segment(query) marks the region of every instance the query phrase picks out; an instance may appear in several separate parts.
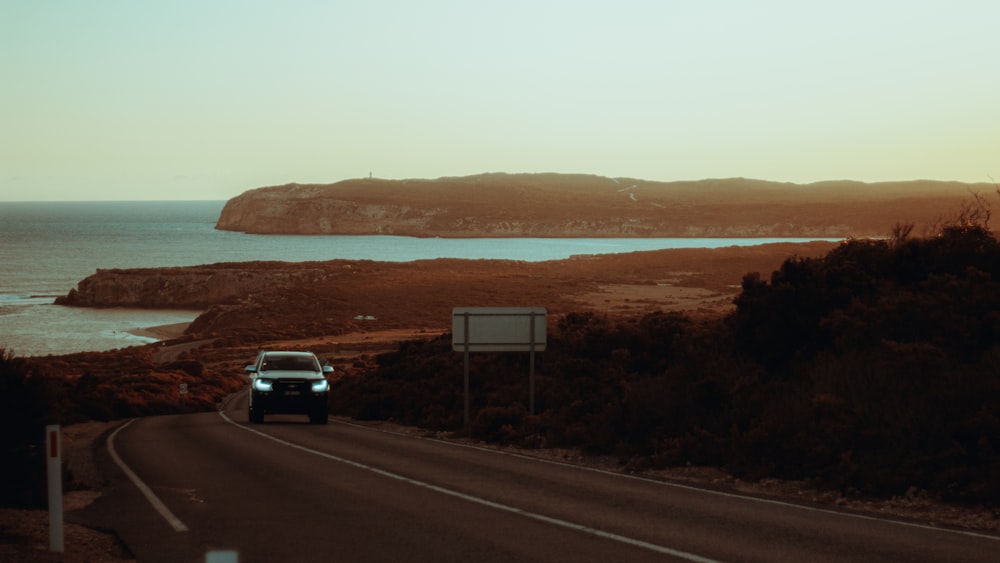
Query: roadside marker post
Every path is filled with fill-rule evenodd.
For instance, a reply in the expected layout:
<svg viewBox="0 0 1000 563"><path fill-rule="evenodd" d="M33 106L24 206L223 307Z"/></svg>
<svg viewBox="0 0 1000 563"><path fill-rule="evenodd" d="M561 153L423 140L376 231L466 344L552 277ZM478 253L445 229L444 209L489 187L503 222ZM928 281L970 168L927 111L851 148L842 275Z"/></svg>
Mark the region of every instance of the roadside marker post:
<svg viewBox="0 0 1000 563"><path fill-rule="evenodd" d="M239 555L237 551L231 550L211 550L206 553L205 563L239 563Z"/></svg>
<svg viewBox="0 0 1000 563"><path fill-rule="evenodd" d="M46 446L49 512L50 538L50 551L60 553L64 552L63 509L62 475L61 466L61 434L59 425L47 425L46 430Z"/></svg>
<svg viewBox="0 0 1000 563"><path fill-rule="evenodd" d="M459 307L453 309L452 337L453 341L453 351L464 353L464 421L467 429L470 424L470 409L469 356L470 352L522 352L526 351L530 353L529 397L529 413L535 415L535 352L545 351L547 330L546 323L547 310L543 307L510 307L506 308L486 307Z"/></svg>

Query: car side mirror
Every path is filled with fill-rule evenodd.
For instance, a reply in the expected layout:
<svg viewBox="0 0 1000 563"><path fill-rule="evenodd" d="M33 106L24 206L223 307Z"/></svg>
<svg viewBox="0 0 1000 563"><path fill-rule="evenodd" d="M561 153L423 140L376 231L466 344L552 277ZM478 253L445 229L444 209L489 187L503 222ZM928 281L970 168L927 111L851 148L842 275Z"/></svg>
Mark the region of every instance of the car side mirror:
<svg viewBox="0 0 1000 563"><path fill-rule="evenodd" d="M257 372L257 369L255 365L247 365L245 369L246 372L255 373Z"/></svg>
<svg viewBox="0 0 1000 563"><path fill-rule="evenodd" d="M333 367L328 365L324 365L323 367L322 365L322 372L325 374L329 374L334 372L334 368Z"/></svg>

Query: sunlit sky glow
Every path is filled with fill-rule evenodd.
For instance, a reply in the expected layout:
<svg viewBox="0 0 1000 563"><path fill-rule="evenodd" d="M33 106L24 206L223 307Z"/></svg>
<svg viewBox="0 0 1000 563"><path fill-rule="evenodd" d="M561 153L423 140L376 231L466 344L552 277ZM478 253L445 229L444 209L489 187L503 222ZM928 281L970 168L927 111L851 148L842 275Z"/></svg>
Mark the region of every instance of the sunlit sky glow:
<svg viewBox="0 0 1000 563"><path fill-rule="evenodd" d="M780 181L937 179L982 182L1000 174L1000 3L993 0L807 2L788 0L502 0L130 1L4 0L0 10L0 200L226 199L252 188L289 182L327 183L355 177L432 178L492 172L566 172L667 181L738 176Z"/></svg>

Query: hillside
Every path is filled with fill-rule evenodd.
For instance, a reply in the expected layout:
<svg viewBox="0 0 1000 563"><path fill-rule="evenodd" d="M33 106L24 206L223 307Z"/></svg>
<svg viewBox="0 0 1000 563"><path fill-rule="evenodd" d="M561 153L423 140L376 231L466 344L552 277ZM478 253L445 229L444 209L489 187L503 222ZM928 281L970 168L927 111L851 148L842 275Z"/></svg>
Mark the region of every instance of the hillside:
<svg viewBox="0 0 1000 563"><path fill-rule="evenodd" d="M919 233L940 224L945 217L951 218L972 192L981 193L994 190L992 185L923 181L875 183L840 181L800 185L738 178L694 181L664 182L582 175L548 174L487 174L429 180L352 179L330 184L290 184L250 190L228 201L217 222L216 229L261 234L323 234L364 235L377 234L431 237L855 237L885 236L895 222L914 223Z"/></svg>

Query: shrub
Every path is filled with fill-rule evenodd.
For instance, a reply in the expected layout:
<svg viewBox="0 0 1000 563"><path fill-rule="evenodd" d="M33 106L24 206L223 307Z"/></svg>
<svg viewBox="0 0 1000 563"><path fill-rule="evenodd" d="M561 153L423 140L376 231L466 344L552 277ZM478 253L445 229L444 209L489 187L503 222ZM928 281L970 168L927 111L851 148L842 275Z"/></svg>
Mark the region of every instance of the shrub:
<svg viewBox="0 0 1000 563"><path fill-rule="evenodd" d="M0 435L0 449L3 453L5 478L0 481L0 506L23 508L42 508L46 506L46 483L44 449L44 429L47 424L57 423L50 409L49 392L44 380L34 374L29 363L0 347L0 424L4 430Z"/></svg>
<svg viewBox="0 0 1000 563"><path fill-rule="evenodd" d="M526 355L472 355L472 436L493 442L578 448L587 453L616 455L629 467L695 463L716 464L743 478L775 477L810 480L823 487L888 496L899 495L915 485L945 499L1000 503L1000 442L1000 245L986 229L967 225L943 229L939 236L918 240L901 231L891 241L848 241L819 259L790 258L767 280L757 274L745 275L734 313L722 321L697 321L675 313L657 313L621 320L589 313L570 313L558 319L536 367L536 416L527 416ZM450 350L450 334L435 341L402 344L397 351L379 357L373 370L343 379L334 395L342 413L441 429L462 429L462 358Z"/></svg>

